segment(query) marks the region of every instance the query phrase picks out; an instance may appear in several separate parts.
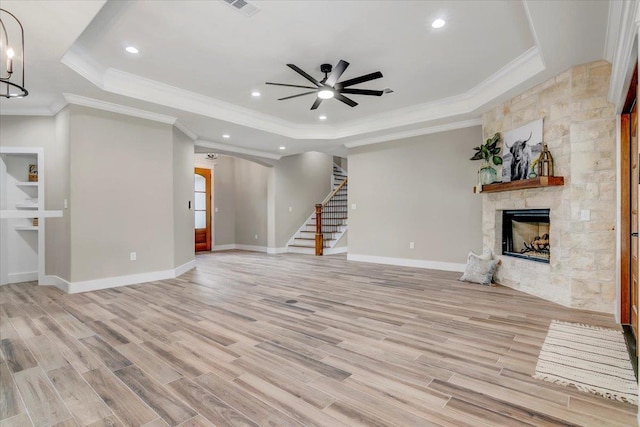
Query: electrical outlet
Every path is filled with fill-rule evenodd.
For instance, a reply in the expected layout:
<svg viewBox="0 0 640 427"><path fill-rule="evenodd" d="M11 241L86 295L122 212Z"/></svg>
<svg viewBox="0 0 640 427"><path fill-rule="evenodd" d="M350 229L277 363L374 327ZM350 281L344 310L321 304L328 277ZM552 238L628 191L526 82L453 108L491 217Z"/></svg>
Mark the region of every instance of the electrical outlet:
<svg viewBox="0 0 640 427"><path fill-rule="evenodd" d="M414 249L415 247L415 246L414 242L409 242L409 247L410 249Z"/></svg>
<svg viewBox="0 0 640 427"><path fill-rule="evenodd" d="M136 261L137 257L137 256L136 252L131 252L130 255L130 261Z"/></svg>
<svg viewBox="0 0 640 427"><path fill-rule="evenodd" d="M258 234L255 234L254 236L254 240L255 238L257 241L258 237Z"/></svg>
<svg viewBox="0 0 640 427"><path fill-rule="evenodd" d="M64 209L68 209L68 200L66 199L64 199L64 203L63 203L64 205Z"/></svg>
<svg viewBox="0 0 640 427"><path fill-rule="evenodd" d="M590 210L586 209L584 209L580 211L580 220L583 221L589 221L590 219Z"/></svg>

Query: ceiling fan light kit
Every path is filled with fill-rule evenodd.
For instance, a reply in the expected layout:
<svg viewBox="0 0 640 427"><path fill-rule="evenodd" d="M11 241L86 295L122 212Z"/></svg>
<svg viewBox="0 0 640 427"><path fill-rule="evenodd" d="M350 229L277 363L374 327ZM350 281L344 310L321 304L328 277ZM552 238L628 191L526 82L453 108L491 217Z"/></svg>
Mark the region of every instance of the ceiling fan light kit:
<svg viewBox="0 0 640 427"><path fill-rule="evenodd" d="M321 64L320 71L325 74L323 79L317 80L294 64L287 64L287 66L296 72L315 86L308 86L280 83L266 82L266 84L279 86L300 88L311 90L291 96L280 98L277 100L286 100L310 94L316 94L317 98L311 107L311 111L317 109L323 100L334 98L352 107L358 106L358 103L347 97L343 94L357 95L380 96L385 92L381 90L355 89L349 87L362 83L384 77L380 71L365 75L340 82L337 82L350 64L346 61L340 60L334 69L331 64Z"/></svg>

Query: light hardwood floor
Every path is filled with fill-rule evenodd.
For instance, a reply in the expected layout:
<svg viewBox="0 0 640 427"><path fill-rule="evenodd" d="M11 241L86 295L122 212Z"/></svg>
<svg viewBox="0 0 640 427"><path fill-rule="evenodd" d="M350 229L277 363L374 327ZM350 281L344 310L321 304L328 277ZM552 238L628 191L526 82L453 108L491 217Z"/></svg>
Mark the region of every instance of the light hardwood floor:
<svg viewBox="0 0 640 427"><path fill-rule="evenodd" d="M459 282L455 273L347 262L344 256L267 255L234 251L197 256L197 268L177 279L68 296L54 288L23 284L0 287L0 417L2 426L141 426L411 426L636 425L636 407L530 378L551 319L616 328L612 316L565 308L504 287L487 287Z"/></svg>

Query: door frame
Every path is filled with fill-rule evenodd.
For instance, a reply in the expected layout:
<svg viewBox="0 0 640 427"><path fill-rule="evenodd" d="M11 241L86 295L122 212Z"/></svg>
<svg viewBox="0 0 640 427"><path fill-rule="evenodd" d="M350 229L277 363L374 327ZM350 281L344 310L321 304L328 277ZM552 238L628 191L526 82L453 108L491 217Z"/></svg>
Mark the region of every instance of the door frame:
<svg viewBox="0 0 640 427"><path fill-rule="evenodd" d="M621 185L620 192L621 197L620 216L620 318L621 324L631 324L631 295L630 291L631 281L631 216L630 198L631 194L631 161L630 157L631 141L631 112L636 105L638 77L638 68L636 64L620 119L620 181Z"/></svg>
<svg viewBox="0 0 640 427"><path fill-rule="evenodd" d="M205 179L206 191L206 200L206 248L202 251L211 251L212 247L212 201L213 196L211 191L212 187L212 170L207 168L194 167L194 174L202 175ZM194 214L195 212L195 204L194 206ZM195 249L195 243L194 245L194 251Z"/></svg>

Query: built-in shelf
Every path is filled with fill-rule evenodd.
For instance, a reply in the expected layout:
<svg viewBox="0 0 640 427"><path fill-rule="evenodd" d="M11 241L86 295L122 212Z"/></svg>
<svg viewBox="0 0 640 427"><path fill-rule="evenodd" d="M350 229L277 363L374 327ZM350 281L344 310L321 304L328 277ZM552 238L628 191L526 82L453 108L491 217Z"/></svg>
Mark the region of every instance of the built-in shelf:
<svg viewBox="0 0 640 427"><path fill-rule="evenodd" d="M16 209L31 209L36 210L38 209L38 205L36 204L17 204L15 205Z"/></svg>
<svg viewBox="0 0 640 427"><path fill-rule="evenodd" d="M483 185L480 192L482 193L510 191L555 186L564 186L564 177L548 177L547 176L530 179L514 181L503 183L498 183ZM474 187L474 193L478 192L476 187Z"/></svg>
<svg viewBox="0 0 640 427"><path fill-rule="evenodd" d="M63 210L35 210L37 211L29 210L0 210L0 219L27 218L44 218L63 217Z"/></svg>
<svg viewBox="0 0 640 427"><path fill-rule="evenodd" d="M38 231L38 227L36 226L24 226L22 227L15 227L15 230L18 231Z"/></svg>
<svg viewBox="0 0 640 427"><path fill-rule="evenodd" d="M36 187L38 186L38 182L16 182L16 186L27 187Z"/></svg>

